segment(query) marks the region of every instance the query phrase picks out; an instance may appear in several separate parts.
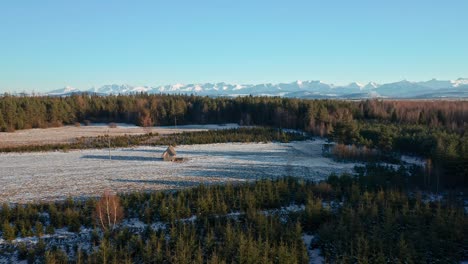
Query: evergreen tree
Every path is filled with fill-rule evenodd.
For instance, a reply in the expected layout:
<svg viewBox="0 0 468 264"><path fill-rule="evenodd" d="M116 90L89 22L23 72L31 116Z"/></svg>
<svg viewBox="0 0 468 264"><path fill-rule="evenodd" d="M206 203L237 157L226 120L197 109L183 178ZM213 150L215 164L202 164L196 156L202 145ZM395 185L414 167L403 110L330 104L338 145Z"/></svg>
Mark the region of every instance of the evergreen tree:
<svg viewBox="0 0 468 264"><path fill-rule="evenodd" d="M8 241L15 239L15 228L12 226L11 226L9 222L5 221L2 226L3 238Z"/></svg>

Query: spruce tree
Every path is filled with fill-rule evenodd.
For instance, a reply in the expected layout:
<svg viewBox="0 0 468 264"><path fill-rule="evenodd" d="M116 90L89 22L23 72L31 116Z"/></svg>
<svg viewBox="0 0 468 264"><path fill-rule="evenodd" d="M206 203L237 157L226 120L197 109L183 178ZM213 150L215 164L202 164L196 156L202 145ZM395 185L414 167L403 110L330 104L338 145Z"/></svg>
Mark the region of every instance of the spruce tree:
<svg viewBox="0 0 468 264"><path fill-rule="evenodd" d="M3 238L8 241L15 239L15 231L14 227L9 224L9 222L5 221L2 227L3 234Z"/></svg>
<svg viewBox="0 0 468 264"><path fill-rule="evenodd" d="M7 131L7 127L2 114L1 109L0 112L0 132L5 132Z"/></svg>
<svg viewBox="0 0 468 264"><path fill-rule="evenodd" d="M35 225L35 232L36 236L40 237L41 236L43 235L43 226L41 222L39 221L37 221Z"/></svg>

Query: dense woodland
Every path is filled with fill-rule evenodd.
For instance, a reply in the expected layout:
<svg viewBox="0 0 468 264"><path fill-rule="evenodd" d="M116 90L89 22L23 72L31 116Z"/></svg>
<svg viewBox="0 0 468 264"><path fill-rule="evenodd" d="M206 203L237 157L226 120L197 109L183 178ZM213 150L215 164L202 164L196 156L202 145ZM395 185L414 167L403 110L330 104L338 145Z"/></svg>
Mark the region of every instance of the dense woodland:
<svg viewBox="0 0 468 264"><path fill-rule="evenodd" d="M9 241L17 237L40 236L44 234L54 234L55 230L66 228L71 232L78 232L82 229L92 230L90 237L74 245L49 245L46 238L33 245L17 244L19 258L31 263L35 261L47 263L278 263L309 263L307 250L320 247L326 260L339 263L454 263L468 257L466 251L467 223L463 208L455 202L425 201L417 194L410 196L399 190L399 183L395 182L385 186L378 186L354 177L344 175L340 177L332 176L326 182L316 183L290 178L260 180L254 183L203 186L171 192L161 192L122 194L118 198L121 204L124 219L139 219L148 225L138 232L123 223L112 229L103 229L96 215L97 199L78 201L69 200L59 203L19 205L11 208L4 204L0 212L2 238ZM375 171L385 171L386 167L376 168L369 167L361 177L375 177ZM306 247L301 237L305 234L317 234L310 247ZM5 246L1 252L6 256L11 248ZM296 205L301 210L287 210L292 205ZM94 246L84 248L83 242Z"/></svg>
<svg viewBox="0 0 468 264"><path fill-rule="evenodd" d="M253 97L219 98L179 95L149 95L145 94L113 96L96 96L83 94L66 97L22 97L3 95L0 99L0 131L13 131L17 129L54 127L88 120L92 122L120 122L131 123L144 126L184 124L227 123L240 123L244 125L258 125L302 129L325 135L333 130L336 124L346 121L373 120L412 125L423 125L435 128L443 128L450 132L463 133L468 122L467 101L390 101L373 100L357 101L323 100L309 100L274 97Z"/></svg>
<svg viewBox="0 0 468 264"><path fill-rule="evenodd" d="M65 97L20 97L5 95L0 98L0 131L13 131L17 129L38 128L88 122L125 122L144 126L184 124L227 123L235 122L244 125L271 126L269 127L300 129L315 135L328 137L337 142L347 144L354 144L359 148L376 149L385 154L392 153L402 153L418 155L428 159L429 184L434 190L438 186L452 188L466 187L465 177L468 173L468 101L406 101L376 100L354 101L324 100L309 100L272 97L256 97L216 98L180 95L149 95L145 94L110 96L85 95ZM199 142L210 142L210 134L202 141L198 135ZM66 149L71 146L56 146L51 148ZM119 139L122 144L126 139Z"/></svg>

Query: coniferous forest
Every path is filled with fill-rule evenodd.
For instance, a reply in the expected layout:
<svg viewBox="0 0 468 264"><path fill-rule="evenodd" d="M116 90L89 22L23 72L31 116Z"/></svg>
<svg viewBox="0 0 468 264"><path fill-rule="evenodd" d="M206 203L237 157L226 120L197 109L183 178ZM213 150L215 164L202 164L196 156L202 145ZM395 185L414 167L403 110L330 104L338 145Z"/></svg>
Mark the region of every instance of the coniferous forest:
<svg viewBox="0 0 468 264"><path fill-rule="evenodd" d="M91 122L123 122L146 126L181 124L236 123L250 127L231 130L194 132L162 136L151 134L111 138L114 146L124 147L139 145L198 144L232 142L298 141L314 136L326 137L338 143L330 153L336 160L360 160L364 164L355 168L355 174L332 175L319 182L289 177L258 180L254 182L205 185L167 191L120 193L105 193L100 197L78 199L71 197L65 201L22 204L4 204L0 210L0 260L15 258L32 263L309 263L319 249L326 263L457 263L468 258L468 223L464 206L468 171L468 101L407 101L375 100L353 101L289 99L276 97L215 98L179 95L124 95L104 97L84 94L67 97L20 97L5 95L0 98L0 131L5 132L31 128L43 128ZM73 145L29 146L1 151L42 151L105 147L100 138L85 138ZM426 159L426 167L398 166L398 156L402 154L412 154ZM285 129L301 130L307 133L292 133Z"/></svg>
<svg viewBox="0 0 468 264"><path fill-rule="evenodd" d="M309 263L308 250L321 249L327 262L340 263L454 263L467 257L466 252L467 223L463 208L450 203L424 201L417 192L409 196L394 184L381 189L344 175L342 177L331 177L325 182L318 184L291 178L261 180L250 184L202 186L173 192L160 192L123 194L117 197L125 221L113 226L102 226L96 214L98 199L75 201L71 198L65 202L21 205L10 208L5 204L0 212L0 219L3 223L1 230L5 241L18 237L42 236L35 244L18 243L18 258L33 263L255 263ZM48 236L59 230L75 235L69 240ZM309 245L304 245L303 238L309 234L316 234ZM13 247L3 246L2 251L5 256L14 251Z"/></svg>

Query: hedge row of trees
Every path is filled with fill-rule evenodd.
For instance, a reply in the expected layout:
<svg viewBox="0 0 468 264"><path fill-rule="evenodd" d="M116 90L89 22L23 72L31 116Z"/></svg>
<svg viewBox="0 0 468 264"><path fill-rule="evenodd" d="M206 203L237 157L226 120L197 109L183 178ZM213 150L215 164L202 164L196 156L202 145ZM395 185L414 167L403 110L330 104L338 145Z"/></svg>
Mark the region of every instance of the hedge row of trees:
<svg viewBox="0 0 468 264"><path fill-rule="evenodd" d="M195 132L185 132L178 134L172 134L156 139L149 144L154 145L185 145L202 144L221 143L240 142L244 143L273 142L280 142L284 143L292 141L301 141L310 138L302 133L286 131L280 129L257 127L249 128L227 129Z"/></svg>
<svg viewBox="0 0 468 264"><path fill-rule="evenodd" d="M51 246L42 241L32 246L19 245L19 257L30 262L61 263L73 262L78 263L308 263L307 249L302 239L304 233L318 234L311 247L321 249L326 260L341 263L384 263L388 262L437 263L454 263L466 258L463 239L468 236L463 208L455 203L425 202L418 196L409 197L391 185L378 188L361 181L360 177L332 177L321 184L290 178L258 181L254 183L203 186L171 192L133 193L119 196L125 219L137 218L147 224L164 222L167 228L153 229L149 226L141 233L124 226L118 226L114 229L103 229L96 215L98 200L75 201L69 200L60 203L19 205L12 208L4 205L0 213L0 218L4 224L2 228L2 238L9 240L9 228L21 229L21 226L32 226L29 230L19 231L14 235L39 236L44 232L54 233L52 229L66 227L73 232L78 232L81 227L95 228L88 243L93 246L88 250L73 245ZM292 204L306 205L303 211L276 210Z"/></svg>

